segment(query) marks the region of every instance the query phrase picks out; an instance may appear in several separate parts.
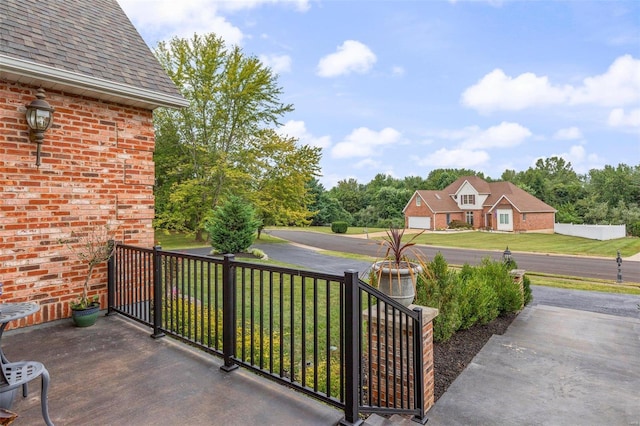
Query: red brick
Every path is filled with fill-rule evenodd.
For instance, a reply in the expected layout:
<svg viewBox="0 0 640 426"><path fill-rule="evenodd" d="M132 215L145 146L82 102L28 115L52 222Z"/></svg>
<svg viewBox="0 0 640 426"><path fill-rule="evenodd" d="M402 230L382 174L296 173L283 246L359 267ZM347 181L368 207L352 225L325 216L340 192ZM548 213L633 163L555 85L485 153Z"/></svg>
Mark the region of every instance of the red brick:
<svg viewBox="0 0 640 426"><path fill-rule="evenodd" d="M153 244L153 193L154 171L153 159L154 139L151 111L102 101L52 90L46 92L48 102L55 108L54 125L45 133L40 168L35 166L35 144L29 141L29 133L24 117L24 107L34 99L37 88L0 79L0 108L3 112L0 122L0 220L0 276L4 285L3 302L35 301L41 305L40 313L17 323L21 326L56 320L70 315L69 303L80 294L86 269L58 239L67 237L73 232L86 231L85 227L108 223L117 226L117 240L150 248ZM106 302L106 265L99 265L91 281L92 292Z"/></svg>

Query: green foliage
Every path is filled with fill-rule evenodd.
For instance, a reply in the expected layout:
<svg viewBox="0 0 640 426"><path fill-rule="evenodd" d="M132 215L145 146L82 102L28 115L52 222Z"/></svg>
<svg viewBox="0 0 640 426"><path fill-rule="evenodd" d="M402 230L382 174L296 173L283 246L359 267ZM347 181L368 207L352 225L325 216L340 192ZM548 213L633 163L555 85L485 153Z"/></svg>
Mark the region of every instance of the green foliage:
<svg viewBox="0 0 640 426"><path fill-rule="evenodd" d="M353 224L353 219L350 213L344 209L340 201L330 194L332 193L325 190L322 184L319 183L317 179L312 179L306 184L313 197L309 207L313 214L311 221L311 225L316 226L323 226L338 221L346 222L349 224Z"/></svg>
<svg viewBox="0 0 640 426"><path fill-rule="evenodd" d="M638 221L631 224L627 227L627 232L630 236L639 237L640 237L640 221Z"/></svg>
<svg viewBox="0 0 640 426"><path fill-rule="evenodd" d="M433 325L434 341L447 341L460 327L462 323L462 318L459 304L460 300L460 291L456 274L448 269L448 264L439 251L432 261L426 264L421 264L424 273L418 274L416 286L416 298L414 303L420 305L433 307L439 310L438 316L434 320Z"/></svg>
<svg viewBox="0 0 640 426"><path fill-rule="evenodd" d="M485 275L480 272L478 268L473 268L468 265L464 265L461 272L458 276L459 280L460 290L459 296L460 312L462 320L460 328L466 329L477 323L485 324L496 318L499 312L498 307L498 297L495 290Z"/></svg>
<svg viewBox="0 0 640 426"><path fill-rule="evenodd" d="M236 253L245 252L254 241L256 236L256 232L260 223L255 217L254 209L240 198L232 195L224 204L214 211L213 215L207 225L207 231L210 237L211 243L215 250L220 253Z"/></svg>
<svg viewBox="0 0 640 426"><path fill-rule="evenodd" d="M348 228L348 224L345 222L334 222L331 224L331 228L332 232L337 233L346 233Z"/></svg>
<svg viewBox="0 0 640 426"><path fill-rule="evenodd" d="M498 314L502 314L512 312L516 312L523 308L524 303L523 294L518 285L514 283L513 277L509 274L510 268L502 262L494 261L489 258L484 258L479 266L474 268L476 274L487 285L493 288L497 296L497 303Z"/></svg>
<svg viewBox="0 0 640 426"><path fill-rule="evenodd" d="M174 38L170 41L159 43L155 53L162 66L189 103L189 107L178 109L159 109L154 112L154 124L156 132L156 151L154 155L156 166L156 227L195 234L198 241L203 239L207 218L224 200L226 194L237 194L253 202L259 216L267 224L305 225L310 222L311 213L308 208L311 200L306 183L319 173L320 148L297 144L295 139L278 135L273 129L279 125L280 118L293 110L293 106L279 101L284 91L278 86L277 75L256 57L245 55L238 46L226 47L222 38L209 34L188 39Z"/></svg>
<svg viewBox="0 0 640 426"><path fill-rule="evenodd" d="M524 300L528 303L531 299L530 283L527 276L521 292L519 285L515 284L504 263L485 259L477 266L464 265L459 273L449 270L446 261L439 252L430 263L422 265L425 272L418 275L416 298L416 304L439 308L439 314L433 322L434 341L446 341L458 330L468 328L478 323L482 324L490 322L499 315L518 311L522 308Z"/></svg>
<svg viewBox="0 0 640 426"><path fill-rule="evenodd" d="M524 305L528 305L533 299L531 287L531 283L530 279L526 274L523 278L523 295Z"/></svg>
<svg viewBox="0 0 640 426"><path fill-rule="evenodd" d="M484 179L483 173L474 171L469 169L434 169L429 174L426 180L426 186L419 189L441 190L443 189L452 183L457 179L464 176L477 176Z"/></svg>
<svg viewBox="0 0 640 426"><path fill-rule="evenodd" d="M416 244L414 240L424 232L412 235L410 239L404 242L402 241L404 234L404 229L391 228L386 231L386 237L381 241L381 245L385 250L383 258L388 260L392 260L396 266L399 266L401 262L408 262L412 259L409 259L407 253L408 249Z"/></svg>
<svg viewBox="0 0 640 426"><path fill-rule="evenodd" d="M448 226L451 229L473 229L472 225L464 221L460 220L451 220Z"/></svg>

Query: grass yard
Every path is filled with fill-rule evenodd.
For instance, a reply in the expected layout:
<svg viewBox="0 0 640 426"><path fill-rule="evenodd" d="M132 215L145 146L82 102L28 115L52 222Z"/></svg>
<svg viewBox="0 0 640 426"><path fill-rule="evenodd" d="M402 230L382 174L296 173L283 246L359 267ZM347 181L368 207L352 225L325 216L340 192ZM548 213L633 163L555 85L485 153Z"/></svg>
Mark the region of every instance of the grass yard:
<svg viewBox="0 0 640 426"><path fill-rule="evenodd" d="M625 257L640 253L640 238L630 237L605 241L592 240L584 238L553 234L524 233L516 234L472 231L473 232L425 233L415 239L416 243L438 246L494 250L503 250L508 246L511 251L581 255L615 258L619 249L621 256Z"/></svg>
<svg viewBox="0 0 640 426"><path fill-rule="evenodd" d="M327 234L331 234L333 233L330 226L309 226L307 227L270 227L267 229L282 230L292 230L301 231L318 232ZM374 228L352 227L348 227L346 234L349 235L356 235L377 233L386 231L387 228Z"/></svg>

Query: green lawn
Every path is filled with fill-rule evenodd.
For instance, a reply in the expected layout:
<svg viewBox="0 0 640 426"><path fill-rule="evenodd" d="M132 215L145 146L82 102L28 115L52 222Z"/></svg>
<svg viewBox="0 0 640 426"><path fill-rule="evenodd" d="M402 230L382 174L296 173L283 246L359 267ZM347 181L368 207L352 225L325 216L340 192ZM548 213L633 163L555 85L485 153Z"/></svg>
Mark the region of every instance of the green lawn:
<svg viewBox="0 0 640 426"><path fill-rule="evenodd" d="M310 226L306 227L270 227L267 229L282 230L293 230L302 231L317 232L329 234L333 233L330 226ZM374 228L352 227L348 227L346 234L349 235L359 235L369 233L384 232L387 228Z"/></svg>
<svg viewBox="0 0 640 426"><path fill-rule="evenodd" d="M542 253L567 254L615 258L619 249L622 257L626 257L640 252L640 238L630 237L605 241L600 241L583 238L552 234L525 233L515 234L484 232L425 233L414 240L418 243L439 246L493 250L503 250L508 246L511 251Z"/></svg>
<svg viewBox="0 0 640 426"><path fill-rule="evenodd" d="M556 234L524 233L515 234L507 233L470 231L472 232L445 232L441 233L427 232L416 238L415 243L447 247L495 250L503 250L508 246L511 251L580 255L615 258L619 249L622 257L631 256L640 252L640 237L628 237L614 240L602 241ZM330 227L312 227L275 227L270 229L294 230L327 233L332 233ZM346 233L350 235L357 235L364 234L365 228L359 227L350 227ZM365 230L370 234L384 232L386 228L369 228ZM371 238L383 238L379 236Z"/></svg>

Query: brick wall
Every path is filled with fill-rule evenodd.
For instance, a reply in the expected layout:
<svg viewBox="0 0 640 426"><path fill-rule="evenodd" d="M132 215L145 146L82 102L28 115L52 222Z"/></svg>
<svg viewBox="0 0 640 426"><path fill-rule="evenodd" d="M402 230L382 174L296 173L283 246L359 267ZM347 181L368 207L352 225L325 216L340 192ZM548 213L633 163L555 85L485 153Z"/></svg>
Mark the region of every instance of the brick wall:
<svg viewBox="0 0 640 426"><path fill-rule="evenodd" d="M553 213L526 213L526 219L523 218L523 214L514 210L514 231L535 231L539 232L544 231L552 233L554 232L554 222L555 217Z"/></svg>
<svg viewBox="0 0 640 426"><path fill-rule="evenodd" d="M35 167L36 145L29 140L29 131L24 117L25 106L35 99L36 88L0 80L0 280L4 285L3 302L36 301L42 306L36 315L18 322L18 326L54 320L70 316L69 303L81 293L86 269L60 240L70 237L73 232L86 232L93 227L107 225L116 229L115 239L126 243L149 247L153 245L152 219L154 215L153 185L154 181L152 112L144 109L129 107L54 91L46 91L47 100L55 109L52 127L45 133L40 168ZM99 294L103 309L106 303L106 266L102 265L92 274L90 295Z"/></svg>
<svg viewBox="0 0 640 426"><path fill-rule="evenodd" d="M383 307L380 318L376 309L363 311L364 320L371 323L362 328L370 331L371 335L364 341L369 340L372 349L363 354L365 361L368 379L366 384L370 399L371 405L386 408L396 408L415 409L414 381L415 373L413 367L414 359L413 354L414 340L413 333L417 331L422 337L422 372L423 383L420 391L424 412L428 411L434 404L435 381L433 343L433 321L438 314L438 310L434 308L412 305L411 309L418 308L422 310L422 323L420 329L416 330L408 324L405 318L402 322L397 314L386 313ZM370 401L366 400L365 405Z"/></svg>

